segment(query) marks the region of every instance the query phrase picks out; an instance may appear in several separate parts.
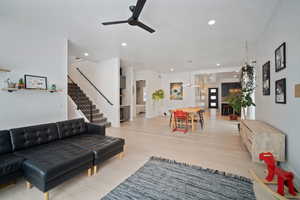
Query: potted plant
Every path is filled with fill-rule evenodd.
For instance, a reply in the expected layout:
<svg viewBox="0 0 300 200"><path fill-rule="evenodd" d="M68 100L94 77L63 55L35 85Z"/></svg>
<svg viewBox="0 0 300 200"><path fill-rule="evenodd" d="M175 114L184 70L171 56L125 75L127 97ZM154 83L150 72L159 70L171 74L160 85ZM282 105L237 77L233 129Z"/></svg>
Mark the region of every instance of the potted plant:
<svg viewBox="0 0 300 200"><path fill-rule="evenodd" d="M25 88L25 84L24 83L23 78L21 78L19 79L18 88L20 89Z"/></svg>
<svg viewBox="0 0 300 200"><path fill-rule="evenodd" d="M152 95L152 99L155 101L158 101L164 99L164 91L162 89L158 89L160 90L156 90Z"/></svg>
<svg viewBox="0 0 300 200"><path fill-rule="evenodd" d="M229 115L231 121L232 120L237 120L238 118L238 114L240 114L242 106L242 92L236 92L238 93L233 93L229 95L226 99L226 100L232 108L233 110L233 114Z"/></svg>

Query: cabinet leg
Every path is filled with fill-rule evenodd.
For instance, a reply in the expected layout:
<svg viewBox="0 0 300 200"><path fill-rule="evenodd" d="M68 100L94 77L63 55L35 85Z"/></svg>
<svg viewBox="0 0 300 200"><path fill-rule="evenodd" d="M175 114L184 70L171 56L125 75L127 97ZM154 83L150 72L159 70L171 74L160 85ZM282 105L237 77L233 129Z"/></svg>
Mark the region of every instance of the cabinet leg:
<svg viewBox="0 0 300 200"><path fill-rule="evenodd" d="M92 174L92 168L89 168L88 171L88 176L91 176Z"/></svg>
<svg viewBox="0 0 300 200"><path fill-rule="evenodd" d="M121 152L121 154L120 152L118 156L120 160L121 159L124 157L124 152Z"/></svg>
<svg viewBox="0 0 300 200"><path fill-rule="evenodd" d="M94 165L94 175L98 174L97 173L97 169L98 171L97 165Z"/></svg>
<svg viewBox="0 0 300 200"><path fill-rule="evenodd" d="M44 200L49 200L49 192L45 192L44 195Z"/></svg>
<svg viewBox="0 0 300 200"><path fill-rule="evenodd" d="M31 189L32 188L32 184L30 182L26 181L26 187L27 189Z"/></svg>

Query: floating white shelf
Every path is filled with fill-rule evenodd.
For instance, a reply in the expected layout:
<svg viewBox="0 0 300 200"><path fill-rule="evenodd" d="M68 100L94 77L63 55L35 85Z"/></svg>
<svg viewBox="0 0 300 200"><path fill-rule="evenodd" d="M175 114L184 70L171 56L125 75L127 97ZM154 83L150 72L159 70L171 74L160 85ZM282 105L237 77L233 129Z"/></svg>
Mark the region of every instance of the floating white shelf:
<svg viewBox="0 0 300 200"><path fill-rule="evenodd" d="M6 69L0 68L0 72L10 72L10 70Z"/></svg>
<svg viewBox="0 0 300 200"><path fill-rule="evenodd" d="M48 92L52 93L57 92L61 92L64 90L51 90L35 89L30 89L22 88L24 89L12 88L2 88L3 91L11 92L20 91L33 91L44 92Z"/></svg>

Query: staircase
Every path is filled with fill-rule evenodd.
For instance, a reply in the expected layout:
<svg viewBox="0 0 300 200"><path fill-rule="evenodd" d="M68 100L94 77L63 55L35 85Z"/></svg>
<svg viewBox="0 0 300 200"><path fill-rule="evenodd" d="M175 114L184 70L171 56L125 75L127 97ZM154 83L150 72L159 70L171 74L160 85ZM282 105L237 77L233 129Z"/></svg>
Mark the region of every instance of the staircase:
<svg viewBox="0 0 300 200"><path fill-rule="evenodd" d="M73 83L68 83L68 95L70 96L77 106L78 110L81 110L82 112L88 120L92 123L100 125L105 125L106 127L110 127L111 125L112 124L106 120L108 119L104 117L102 113L99 112L101 111L95 107L97 106L93 104L93 103L80 88L77 84Z"/></svg>

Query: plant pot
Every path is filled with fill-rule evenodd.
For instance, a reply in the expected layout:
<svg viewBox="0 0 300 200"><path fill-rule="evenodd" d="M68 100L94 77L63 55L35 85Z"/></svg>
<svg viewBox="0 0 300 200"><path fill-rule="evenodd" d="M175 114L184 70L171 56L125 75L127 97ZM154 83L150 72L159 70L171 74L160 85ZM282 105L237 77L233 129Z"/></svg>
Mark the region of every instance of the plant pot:
<svg viewBox="0 0 300 200"><path fill-rule="evenodd" d="M230 114L232 115L229 115L230 120L238 120L238 115L234 114Z"/></svg>
<svg viewBox="0 0 300 200"><path fill-rule="evenodd" d="M25 84L18 84L18 89L21 89L25 88Z"/></svg>

